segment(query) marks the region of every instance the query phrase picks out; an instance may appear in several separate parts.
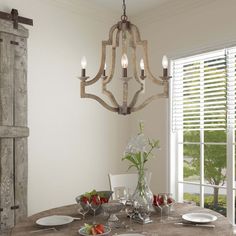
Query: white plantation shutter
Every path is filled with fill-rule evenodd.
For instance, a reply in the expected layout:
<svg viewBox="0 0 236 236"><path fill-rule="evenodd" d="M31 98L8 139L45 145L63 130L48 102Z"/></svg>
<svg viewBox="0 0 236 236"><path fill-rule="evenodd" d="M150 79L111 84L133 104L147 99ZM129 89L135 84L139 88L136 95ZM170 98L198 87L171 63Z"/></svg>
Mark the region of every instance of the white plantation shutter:
<svg viewBox="0 0 236 236"><path fill-rule="evenodd" d="M235 128L236 120L236 76L236 48L229 48L227 51L227 97L228 121L228 128Z"/></svg>
<svg viewBox="0 0 236 236"><path fill-rule="evenodd" d="M225 130L227 126L227 84L227 77L229 73L227 63L229 59L226 50L221 50L190 57L180 59L173 61L173 91L172 118L173 122L172 126L174 131L181 130L198 130L202 129L207 130ZM232 111L235 107L235 103L231 105ZM235 90L230 94L235 97ZM235 85L235 77L234 79L234 87Z"/></svg>

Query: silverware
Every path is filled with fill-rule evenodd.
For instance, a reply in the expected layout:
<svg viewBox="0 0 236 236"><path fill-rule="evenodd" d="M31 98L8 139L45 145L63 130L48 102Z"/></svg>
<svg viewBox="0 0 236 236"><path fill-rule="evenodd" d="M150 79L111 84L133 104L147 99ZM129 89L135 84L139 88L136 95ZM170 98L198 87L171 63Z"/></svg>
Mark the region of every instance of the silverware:
<svg viewBox="0 0 236 236"><path fill-rule="evenodd" d="M56 228L52 227L50 228L46 228L32 231L29 232L32 233L37 233L41 232L55 230L53 231L58 231Z"/></svg>
<svg viewBox="0 0 236 236"><path fill-rule="evenodd" d="M173 224L177 225L187 226L198 227L202 227L211 228L215 228L215 225L209 224L199 224L185 223L180 222L176 223Z"/></svg>
<svg viewBox="0 0 236 236"><path fill-rule="evenodd" d="M70 217L74 220L81 220L81 218L77 217L69 216L65 215L65 216ZM58 215L53 215L56 216L62 216L60 214Z"/></svg>
<svg viewBox="0 0 236 236"><path fill-rule="evenodd" d="M70 217L74 220L81 220L81 218L77 217L69 216L65 215L68 217ZM54 215L57 216L61 216L59 215Z"/></svg>

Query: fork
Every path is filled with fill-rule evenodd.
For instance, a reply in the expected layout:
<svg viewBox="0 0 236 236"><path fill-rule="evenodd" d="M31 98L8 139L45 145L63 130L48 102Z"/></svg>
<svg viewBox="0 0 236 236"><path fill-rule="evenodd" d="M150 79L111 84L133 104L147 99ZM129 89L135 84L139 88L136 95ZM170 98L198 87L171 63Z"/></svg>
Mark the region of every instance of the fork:
<svg viewBox="0 0 236 236"><path fill-rule="evenodd" d="M209 224L194 224L186 223L178 222L173 224L178 225L189 226L198 227L202 227L211 228L215 228L215 225Z"/></svg>
<svg viewBox="0 0 236 236"><path fill-rule="evenodd" d="M54 227L50 227L52 228L47 228L41 229L30 231L30 233L37 233L41 232L54 230L55 231L59 231Z"/></svg>

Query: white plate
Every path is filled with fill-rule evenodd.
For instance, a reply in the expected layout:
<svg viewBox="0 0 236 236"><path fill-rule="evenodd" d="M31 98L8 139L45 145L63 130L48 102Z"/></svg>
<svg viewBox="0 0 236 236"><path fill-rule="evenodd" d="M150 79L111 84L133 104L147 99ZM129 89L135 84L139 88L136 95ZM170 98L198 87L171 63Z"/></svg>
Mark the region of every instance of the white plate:
<svg viewBox="0 0 236 236"><path fill-rule="evenodd" d="M111 229L109 227L105 226L104 227L104 231L106 231L102 234L97 234L98 236L107 235L111 232ZM82 228L78 230L79 234L84 235L82 236L87 236L91 234L87 234L85 230L86 227L82 227Z"/></svg>
<svg viewBox="0 0 236 236"><path fill-rule="evenodd" d="M217 218L216 216L211 214L205 213L187 213L189 214L185 214L181 217L185 220L190 222L199 223L207 223L215 221Z"/></svg>
<svg viewBox="0 0 236 236"><path fill-rule="evenodd" d="M53 216L49 216L41 218L36 221L36 225L37 224L41 226L56 226L68 224L72 222L73 222L74 219L73 218L69 216L59 215L51 215Z"/></svg>

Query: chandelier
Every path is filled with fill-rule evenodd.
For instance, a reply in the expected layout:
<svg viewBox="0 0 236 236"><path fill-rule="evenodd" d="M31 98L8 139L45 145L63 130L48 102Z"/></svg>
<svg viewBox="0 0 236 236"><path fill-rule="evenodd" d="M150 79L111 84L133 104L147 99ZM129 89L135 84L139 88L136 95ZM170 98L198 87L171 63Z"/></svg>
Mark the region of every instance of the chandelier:
<svg viewBox="0 0 236 236"><path fill-rule="evenodd" d="M141 40L140 34L137 26L128 21L128 18L126 14L126 5L125 0L123 0L123 14L120 21L116 24L112 26L109 32L109 37L107 41L102 41L102 52L100 68L97 74L93 79L89 80L89 78L86 74L86 70L87 62L85 57L82 58L81 63L82 70L80 78L81 82L80 86L81 92L81 98L88 98L96 100L104 107L110 111L115 112L119 114L126 115L139 110L143 108L153 100L159 98L168 98L169 86L169 79L172 77L168 75L168 60L166 56L163 56L162 62L163 70L163 75L158 78L154 77L150 70L148 61L147 44L147 40ZM123 91L122 102L119 104L113 93L108 89L108 85L113 79L115 70L117 57L121 60L120 73L121 75L119 79L123 84ZM144 92L144 86L145 80L149 80L158 86L162 87L162 91L145 99L141 104L137 105L140 94ZM110 103L108 103L100 97L94 94L88 93L85 91L87 87L92 85L100 80L102 81L102 93L108 97ZM134 93L133 97L129 100L128 85L131 80L134 80L138 85L138 90ZM107 66L106 59L108 61L107 48L111 46L111 56L110 61L109 72L107 75ZM139 66L140 64L140 73L138 76L137 65L137 50L138 46L141 49L139 54L141 54ZM128 75L128 65L131 64L132 76ZM121 56L117 52L119 48L121 51Z"/></svg>

